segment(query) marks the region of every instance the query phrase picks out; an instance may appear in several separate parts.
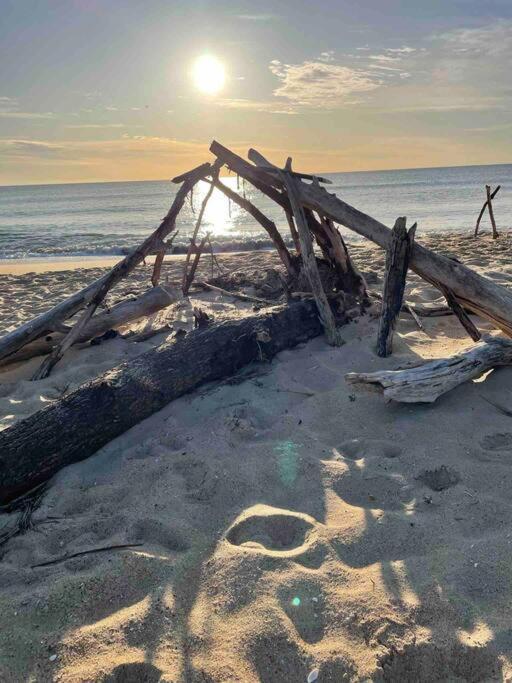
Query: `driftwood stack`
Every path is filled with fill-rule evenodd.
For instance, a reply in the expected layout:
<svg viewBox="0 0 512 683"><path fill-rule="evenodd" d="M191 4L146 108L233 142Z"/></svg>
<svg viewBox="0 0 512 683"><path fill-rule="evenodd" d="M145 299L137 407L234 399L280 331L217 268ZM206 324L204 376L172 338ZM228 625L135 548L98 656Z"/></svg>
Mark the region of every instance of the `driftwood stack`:
<svg viewBox="0 0 512 683"><path fill-rule="evenodd" d="M481 337L467 312L475 313L490 321L507 336L512 336L512 292L474 272L457 261L421 246L414 239L415 226L407 231L404 218L399 218L393 230L326 191L327 179L295 171L290 158L281 169L251 148L247 161L214 140L209 149L215 158L173 179L180 186L165 218L151 235L105 275L45 313L0 339L0 364L40 354L47 354L33 380L45 378L73 344L82 343L136 318L151 315L188 295L210 236L200 236L202 218L214 188L251 215L264 228L276 250L286 274L286 288L289 300L297 297L314 299L286 305L236 323L209 325L206 317L197 311L198 328L179 341L168 342L111 371L0 433L0 503L5 502L52 476L60 467L92 455L98 448L178 396L206 382L237 372L245 363L270 358L276 353L324 331L328 344L342 346L341 328L354 310L364 313L372 299L362 275L356 268L337 226L341 225L376 243L387 251L385 283L377 344L378 355L387 356L392 350L392 336L398 313L405 308L422 325L417 312L403 298L408 268L443 292L448 304L436 314L455 313L475 341ZM400 391L389 391L390 381L412 383L409 377L359 375L350 381L380 383L395 400L433 400L425 385L439 372L448 373L443 392L472 374L464 369L479 359L482 367L510 362L510 342L483 341L460 365L461 371L436 367L415 378L416 398L400 399ZM159 285L163 261L176 235L176 218L196 185L202 181L211 185L202 203L191 237L179 293ZM95 313L111 289L150 255L156 256L150 282L153 288L135 302L122 302L108 312ZM223 169L229 169L276 203L284 213L289 236L283 236L274 222L251 202L219 179ZM487 205L492 216L492 198L497 193L488 191ZM204 282L199 284L208 289L215 286Z"/></svg>

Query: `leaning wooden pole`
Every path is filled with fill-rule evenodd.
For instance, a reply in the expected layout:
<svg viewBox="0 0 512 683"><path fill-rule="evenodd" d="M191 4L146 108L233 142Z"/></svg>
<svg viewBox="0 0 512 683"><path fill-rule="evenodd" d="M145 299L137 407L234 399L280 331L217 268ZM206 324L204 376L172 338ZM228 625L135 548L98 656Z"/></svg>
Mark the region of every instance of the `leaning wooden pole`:
<svg viewBox="0 0 512 683"><path fill-rule="evenodd" d="M177 342L166 343L141 355L82 386L72 393L0 432L0 504L4 504L49 478L63 467L88 457L110 441L177 398L205 383L231 376L248 363L271 358L283 349L289 348L323 333L313 301L274 308L271 312L192 331Z"/></svg>
<svg viewBox="0 0 512 683"><path fill-rule="evenodd" d="M295 268L293 264L291 256L274 222L271 220L249 200L241 196L219 180L218 178L213 178L208 181L232 201L250 214L265 230L269 236L277 250L279 256L288 273L291 275L295 273Z"/></svg>
<svg viewBox="0 0 512 683"><path fill-rule="evenodd" d="M344 343L322 284L319 273L308 223L295 188L296 181L289 172L285 171L282 174L295 219L300 241L303 266L311 288L325 333L327 341L330 345L339 346Z"/></svg>
<svg viewBox="0 0 512 683"><path fill-rule="evenodd" d="M492 199L490 186L486 184L487 204L488 210L491 223L492 227L492 235L493 239L497 239L499 235L497 230L492 203Z"/></svg>
<svg viewBox="0 0 512 683"><path fill-rule="evenodd" d="M61 323L67 320L83 307L89 305L94 299L101 301L104 295L112 286L135 268L148 255L162 249L162 241L174 228L176 218L188 193L200 179L209 174L211 166L208 162L183 175L185 179L169 211L157 229L142 244L123 259L108 273L48 311L21 326L12 332L0 338L0 359L12 354L20 348L49 331L57 330Z"/></svg>
<svg viewBox="0 0 512 683"><path fill-rule="evenodd" d="M382 303L382 309L379 324L377 339L377 356L386 357L392 353L393 336L397 318L402 307L410 255L415 233L416 223L408 232L406 226L406 217L398 217L392 230L392 236L386 254L386 264Z"/></svg>
<svg viewBox="0 0 512 683"><path fill-rule="evenodd" d="M488 200L486 199L480 211L479 215L477 219L474 233L474 237L477 237L480 224L482 218L488 205ZM499 184L492 193L491 195L491 199L494 199L501 187Z"/></svg>
<svg viewBox="0 0 512 683"><path fill-rule="evenodd" d="M462 264L434 252L415 241L410 258L410 268L424 279L439 288L439 283L449 288L461 305L488 320L512 337L512 291L473 271ZM391 234L391 230L377 220L353 207L333 194L329 194L325 189L298 181L297 186L303 204L379 245L382 249L387 249ZM268 196L277 195L276 202L285 208L290 208L287 199L277 188L283 185L279 178L254 166L215 141L210 148L213 154L222 159L227 166L249 181L262 187Z"/></svg>

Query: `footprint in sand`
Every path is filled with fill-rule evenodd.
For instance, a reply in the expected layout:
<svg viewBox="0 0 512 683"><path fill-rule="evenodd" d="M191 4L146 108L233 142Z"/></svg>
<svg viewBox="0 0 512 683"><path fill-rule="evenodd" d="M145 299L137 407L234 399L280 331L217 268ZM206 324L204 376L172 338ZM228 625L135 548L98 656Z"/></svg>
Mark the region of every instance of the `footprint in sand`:
<svg viewBox="0 0 512 683"><path fill-rule="evenodd" d="M395 458L400 455L402 449L389 441L378 439L355 438L344 442L336 449L334 449L334 453L340 455L345 458L356 460L364 458L375 457Z"/></svg>
<svg viewBox="0 0 512 683"><path fill-rule="evenodd" d="M190 456L186 456L176 460L173 465L173 469L184 478L187 498L198 501L208 501L215 495L218 484L218 480L207 463L200 459Z"/></svg>
<svg viewBox="0 0 512 683"><path fill-rule="evenodd" d="M345 473L333 482L333 490L349 505L370 509L399 510L406 504L412 501L414 494L412 487L408 485L402 476L396 475L381 475L369 476L358 471L354 471L349 473Z"/></svg>
<svg viewBox="0 0 512 683"><path fill-rule="evenodd" d="M145 662L138 662L136 663L129 663L118 665L106 677L101 679L104 683L157 683L161 681L162 671L153 665Z"/></svg>
<svg viewBox="0 0 512 683"><path fill-rule="evenodd" d="M420 481L433 491L439 492L445 490L458 484L461 480L460 474L453 469L443 465L433 470L425 470L415 478Z"/></svg>
<svg viewBox="0 0 512 683"><path fill-rule="evenodd" d="M256 505L243 512L229 529L226 534L226 539L232 544L238 546L251 547L259 550L263 550L272 555L281 554L289 556L300 554L310 546L310 537L316 525L316 521L308 515L263 505Z"/></svg>
<svg viewBox="0 0 512 683"><path fill-rule="evenodd" d="M498 433L487 435L482 439L480 443L481 447L485 450L491 451L512 450L512 433L508 432Z"/></svg>

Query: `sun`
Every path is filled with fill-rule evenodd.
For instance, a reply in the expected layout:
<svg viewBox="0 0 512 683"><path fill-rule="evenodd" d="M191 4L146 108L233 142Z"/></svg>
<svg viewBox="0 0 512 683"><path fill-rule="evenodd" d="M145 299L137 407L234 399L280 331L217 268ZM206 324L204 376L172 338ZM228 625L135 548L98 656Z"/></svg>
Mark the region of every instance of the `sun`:
<svg viewBox="0 0 512 683"><path fill-rule="evenodd" d="M223 64L214 55L203 55L196 60L193 66L192 73L193 82L196 88L205 94L214 95L221 91L225 82L225 69Z"/></svg>

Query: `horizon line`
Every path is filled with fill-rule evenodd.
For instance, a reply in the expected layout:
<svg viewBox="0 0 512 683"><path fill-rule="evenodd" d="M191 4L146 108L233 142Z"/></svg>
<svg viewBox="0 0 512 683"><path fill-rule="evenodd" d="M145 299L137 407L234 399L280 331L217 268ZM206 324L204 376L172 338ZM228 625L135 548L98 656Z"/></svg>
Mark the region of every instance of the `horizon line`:
<svg viewBox="0 0 512 683"><path fill-rule="evenodd" d="M406 171L431 170L479 167L502 166L512 165L512 161L508 162L504 162L480 164L464 164L439 166L400 167L381 169L368 169L353 171L321 171L310 173L313 175L356 174L369 173L384 173L396 171ZM64 182L54 181L43 183L36 183L0 184L0 188L27 187L43 187L61 185L77 185L100 184L138 183L155 182L167 182L172 183L172 178L149 178L142 180L95 180L73 181ZM230 177L229 173L220 177Z"/></svg>

